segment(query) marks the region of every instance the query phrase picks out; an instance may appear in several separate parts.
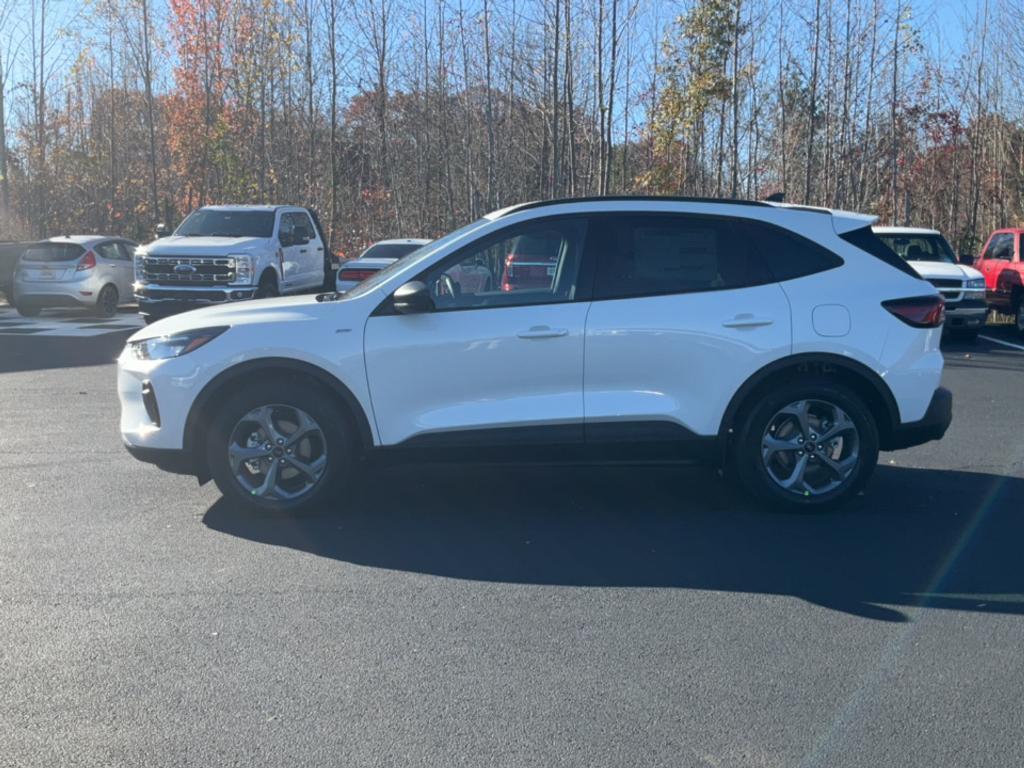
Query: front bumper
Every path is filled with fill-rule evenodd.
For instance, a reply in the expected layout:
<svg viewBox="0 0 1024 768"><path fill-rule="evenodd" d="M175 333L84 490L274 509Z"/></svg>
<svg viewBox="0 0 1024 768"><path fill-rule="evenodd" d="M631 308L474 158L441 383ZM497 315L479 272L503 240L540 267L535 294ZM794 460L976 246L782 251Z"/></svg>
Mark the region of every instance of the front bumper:
<svg viewBox="0 0 1024 768"><path fill-rule="evenodd" d="M147 448L136 446L124 441L124 446L131 456L140 461L152 464L162 470L176 474L191 475L197 474L191 454L185 450L177 449L169 449Z"/></svg>
<svg viewBox="0 0 1024 768"><path fill-rule="evenodd" d="M890 438L881 446L885 450L896 450L911 447L942 438L952 421L952 393L944 387L939 387L935 391L923 418L918 421L900 424L893 429Z"/></svg>
<svg viewBox="0 0 1024 768"><path fill-rule="evenodd" d="M251 286L214 288L191 288L171 287L149 284L136 286L135 295L141 315L152 318L164 317L194 309L236 301L248 300L253 298L256 288Z"/></svg>
<svg viewBox="0 0 1024 768"><path fill-rule="evenodd" d="M984 299L979 298L975 299L965 299L961 301L948 303L946 309L945 329L977 329L983 327L986 321L988 312L987 304Z"/></svg>

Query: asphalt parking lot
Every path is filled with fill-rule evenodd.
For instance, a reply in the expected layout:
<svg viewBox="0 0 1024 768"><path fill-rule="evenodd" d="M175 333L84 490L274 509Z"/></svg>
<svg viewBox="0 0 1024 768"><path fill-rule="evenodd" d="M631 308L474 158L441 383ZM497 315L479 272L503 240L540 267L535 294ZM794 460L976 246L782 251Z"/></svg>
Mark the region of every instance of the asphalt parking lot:
<svg viewBox="0 0 1024 768"><path fill-rule="evenodd" d="M113 360L130 330L117 327L89 334L6 333L0 321L0 765L711 766L1008 766L1024 764L1024 570L1020 553L1024 532L1024 345L1006 329L991 327L977 344L948 343L944 384L955 392L955 420L944 441L886 455L866 493L842 512L816 517L767 513L704 469L670 467L406 466L366 468L337 515L307 519L253 518L234 512L208 487L133 461L119 444ZM137 322L126 312L114 325Z"/></svg>

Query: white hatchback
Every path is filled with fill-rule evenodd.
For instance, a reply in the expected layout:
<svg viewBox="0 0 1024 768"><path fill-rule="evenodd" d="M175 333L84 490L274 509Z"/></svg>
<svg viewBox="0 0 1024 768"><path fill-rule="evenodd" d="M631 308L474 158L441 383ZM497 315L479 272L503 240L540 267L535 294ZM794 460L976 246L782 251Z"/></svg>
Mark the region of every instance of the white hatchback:
<svg viewBox="0 0 1024 768"><path fill-rule="evenodd" d="M700 459L730 467L759 500L791 507L824 508L844 501L866 484L881 450L905 447L941 437L951 421L952 395L939 386L943 364L939 346L945 304L936 290L876 239L869 216L779 204L678 198L595 198L523 204L489 214L380 271L347 293L292 297L205 309L161 321L132 336L118 362L122 436L131 454L167 469L214 480L228 499L250 508L289 511L331 503L357 461L370 452L424 453L431 458L649 458ZM516 282L502 276L523 242L545 244L547 278Z"/></svg>

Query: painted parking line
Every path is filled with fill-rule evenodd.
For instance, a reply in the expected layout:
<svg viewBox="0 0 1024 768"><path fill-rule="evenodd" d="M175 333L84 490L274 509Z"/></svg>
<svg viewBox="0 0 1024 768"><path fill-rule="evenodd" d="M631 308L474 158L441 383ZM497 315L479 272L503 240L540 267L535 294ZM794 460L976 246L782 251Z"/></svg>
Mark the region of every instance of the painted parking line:
<svg viewBox="0 0 1024 768"><path fill-rule="evenodd" d="M979 334L978 338L997 344L1019 350L1024 351L1024 345L1022 345L1006 341L993 337L987 335Z"/></svg>
<svg viewBox="0 0 1024 768"><path fill-rule="evenodd" d="M10 309L0 309L0 336L21 336L66 337L76 338L91 337L128 330L135 330L144 326L142 318L137 313L120 313L111 318L105 319L83 314L64 313L58 314L44 313L35 317L23 317Z"/></svg>

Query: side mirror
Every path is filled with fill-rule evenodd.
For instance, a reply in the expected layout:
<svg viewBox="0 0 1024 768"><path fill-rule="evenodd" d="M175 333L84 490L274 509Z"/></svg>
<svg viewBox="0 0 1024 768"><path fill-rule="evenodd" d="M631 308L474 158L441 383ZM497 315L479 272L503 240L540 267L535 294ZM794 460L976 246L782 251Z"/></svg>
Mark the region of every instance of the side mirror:
<svg viewBox="0 0 1024 768"><path fill-rule="evenodd" d="M960 254L959 259L959 263L968 266L972 266L975 262L975 257L972 255L964 254Z"/></svg>
<svg viewBox="0 0 1024 768"><path fill-rule="evenodd" d="M155 228L155 234L157 239L165 237L170 234L170 230L166 223L158 223Z"/></svg>
<svg viewBox="0 0 1024 768"><path fill-rule="evenodd" d="M435 307L433 300L426 285L420 281L410 281L399 287L393 294L393 305L396 311L401 314L414 314L432 311Z"/></svg>

